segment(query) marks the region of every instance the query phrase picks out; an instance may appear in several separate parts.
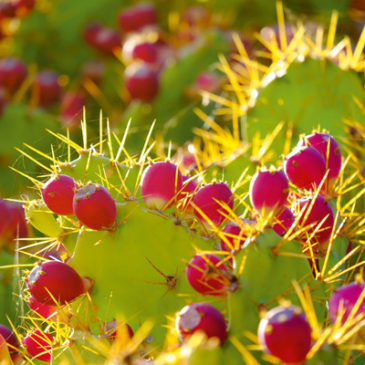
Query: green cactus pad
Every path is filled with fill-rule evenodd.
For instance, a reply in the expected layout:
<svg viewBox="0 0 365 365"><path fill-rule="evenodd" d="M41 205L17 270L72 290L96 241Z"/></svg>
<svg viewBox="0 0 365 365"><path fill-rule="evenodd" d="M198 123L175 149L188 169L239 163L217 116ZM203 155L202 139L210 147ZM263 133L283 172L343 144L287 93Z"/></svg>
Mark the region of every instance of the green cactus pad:
<svg viewBox="0 0 365 365"><path fill-rule="evenodd" d="M136 167L129 167L120 163L113 162L108 158L102 155L92 154L86 154L78 156L79 157L61 168L62 173L74 178L77 182L84 183L90 181L94 183L103 184L106 179L108 180L108 184L125 192L126 190L122 183L122 179L129 192L133 194L136 185L139 169ZM110 191L115 198L118 194L115 189L110 189Z"/></svg>
<svg viewBox="0 0 365 365"><path fill-rule="evenodd" d="M272 81L264 88L259 90L259 94L255 107L250 110L247 116L247 125L242 126L247 132L249 142L257 132L262 136L272 132L279 122L284 121L285 125L273 144L272 149L276 151L275 159L282 154L286 130L292 123L294 135L293 143L296 144L300 133L310 134L313 129L319 126L327 130L337 139L346 135L343 119L362 120L361 111L357 106L354 99L363 100L363 87L357 74L352 71L343 71L330 61L308 59L301 63L292 63L285 75Z"/></svg>
<svg viewBox="0 0 365 365"><path fill-rule="evenodd" d="M57 237L62 234L63 231L61 226L54 216L52 212L41 202L37 201L32 201L26 205L25 210L27 219L30 224L39 231L44 234L51 237Z"/></svg>
<svg viewBox="0 0 365 365"><path fill-rule="evenodd" d="M148 319L152 319L155 324L152 334L154 339L153 344L161 344L166 332L166 317L171 317L185 305L189 302L196 301L200 298L190 287L185 278L185 265L195 253L193 245L202 248L211 247L211 243L203 240L188 232L186 228L180 225L176 225L173 220L159 215L159 213L147 211L137 203L131 202L118 206L117 220L120 224L116 232L80 232L71 264L82 276L87 276L95 280L95 286L92 292L93 303L97 306L99 319L111 320L121 313L134 329ZM157 268L165 275L177 278L175 288L169 289L166 283L166 279L155 269Z"/></svg>

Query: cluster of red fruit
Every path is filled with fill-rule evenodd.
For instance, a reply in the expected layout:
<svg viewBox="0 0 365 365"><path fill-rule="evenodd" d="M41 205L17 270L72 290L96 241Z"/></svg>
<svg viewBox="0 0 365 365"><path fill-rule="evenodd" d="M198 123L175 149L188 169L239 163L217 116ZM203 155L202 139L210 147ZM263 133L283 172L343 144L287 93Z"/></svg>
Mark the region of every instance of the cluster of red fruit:
<svg viewBox="0 0 365 365"><path fill-rule="evenodd" d="M120 12L117 18L119 29L115 30L96 22L88 24L85 28L83 34L86 43L106 55L115 56L122 59L127 66L124 73L126 88L132 100L139 100L145 102L152 102L158 94L161 73L167 65L179 56L174 46L163 34L159 26L157 10L153 4L147 2L134 5L126 8ZM183 25L181 30L175 36L175 43L185 40L190 43L196 38L200 30L210 25L211 21L208 11L202 7L192 5L182 14ZM187 95L195 97L199 89L213 92L219 88L222 80L213 72L203 72L197 79L195 84L186 91Z"/></svg>
<svg viewBox="0 0 365 365"><path fill-rule="evenodd" d="M33 107L46 108L52 107L61 101L60 115L60 119L65 126L71 127L78 123L81 116L82 109L85 104L85 98L82 92L64 92L61 83L61 77L52 71L43 71L35 75L31 85L30 98L30 102ZM21 87L28 76L28 72L26 64L19 59L12 57L1 59L0 66L0 114L2 114L7 103L9 103L14 95Z"/></svg>
<svg viewBox="0 0 365 365"><path fill-rule="evenodd" d="M116 204L109 191L102 186L90 182L83 186L78 186L72 178L66 175L59 174L47 181L42 189L42 198L49 209L53 212L60 215L76 215L80 222L87 227L94 230L102 230L111 229L116 219Z"/></svg>
<svg viewBox="0 0 365 365"><path fill-rule="evenodd" d="M30 294L26 300L31 310L47 320L57 320L56 314L61 306L71 302L91 288L92 284L91 280L81 277L73 268L63 261L61 251L65 249L60 243L57 248L41 254L43 258L31 271L25 280ZM101 186L90 183L81 187L76 184L72 178L65 175L57 175L46 182L41 191L44 202L52 212L61 215L75 215L83 225L91 229L98 230L111 229L116 219L116 205L108 190ZM52 359L50 352L55 340L49 333L36 330L24 337L22 343L28 353L39 360L48 362ZM10 341L14 336L5 336L13 351L16 346Z"/></svg>
<svg viewBox="0 0 365 365"><path fill-rule="evenodd" d="M141 190L142 196L147 206L152 209L162 210L170 207L174 204L183 214L183 216L188 217L193 214L202 224L208 228L215 226L220 226L229 210L233 208L233 194L229 187L223 182L207 184L203 186L199 187L196 179L182 174L174 163L167 161L153 163L146 168L143 174L141 182Z"/></svg>
<svg viewBox="0 0 365 365"><path fill-rule="evenodd" d="M148 41L148 36L153 30L157 31L158 25L157 11L153 4L149 3L141 3L134 6L129 7L120 12L118 16L118 23L121 31L114 30L99 23L92 23L86 26L84 30L84 40L91 46L108 55L120 55L125 63L130 64L125 71L125 84L132 100L140 100L146 102L150 102L157 96L159 89L159 73L166 60L167 53L170 47L161 40L153 42Z"/></svg>
<svg viewBox="0 0 365 365"><path fill-rule="evenodd" d="M341 168L341 154L338 144L332 136L326 133L316 133L303 137L295 148L284 160L284 170L261 170L256 173L251 182L250 189L250 199L253 206L262 217L271 217L275 221L273 228L280 236L289 230L294 233L296 227L303 231L296 236L302 243L304 253L309 254L321 255L325 253L334 227L334 215L328 200L333 194L334 181L338 178ZM295 192L289 193L289 182L296 188ZM291 203L291 209L287 208Z"/></svg>
<svg viewBox="0 0 365 365"><path fill-rule="evenodd" d="M304 361L313 344L311 333L311 328L303 312L295 306L278 306L266 312L258 327L258 339L264 350L286 363L298 364ZM228 329L223 315L214 307L206 303L194 303L185 307L176 315L176 329L182 341L186 340L193 334L199 331L203 333L209 338L216 337L222 346L228 337ZM41 274L39 268L32 269L32 278L43 276L42 281L47 289L38 289L34 291L47 302L52 298L54 306L29 301L30 307L43 317L50 319L57 309L54 300L48 292L59 292L59 284L56 279L57 275L65 274L67 280L80 285L71 286L79 290L77 296L86 290L82 279L78 276L66 265L57 261L51 261L41 267L45 270ZM333 325L339 321L343 324L347 321L365 318L365 283L352 282L337 289L332 295L329 301L329 316ZM21 342L29 354L41 361L50 362L52 347L55 343L55 339L49 334L37 329L23 338ZM19 343L14 333L6 326L0 324L0 350L2 344L6 341L10 353L14 361L18 357ZM105 336L112 340L116 338L118 331L125 332L129 337L133 337L133 330L126 324L118 325L114 320L105 326ZM58 304L63 304L67 302L66 297L59 299Z"/></svg>

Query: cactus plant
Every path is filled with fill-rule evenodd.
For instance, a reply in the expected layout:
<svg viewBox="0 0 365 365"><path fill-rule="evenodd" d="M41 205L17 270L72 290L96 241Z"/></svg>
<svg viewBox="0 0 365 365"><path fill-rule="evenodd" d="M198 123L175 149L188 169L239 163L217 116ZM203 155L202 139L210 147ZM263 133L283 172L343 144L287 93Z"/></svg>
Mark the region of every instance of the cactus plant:
<svg viewBox="0 0 365 365"><path fill-rule="evenodd" d="M98 128L83 117L80 137L52 130L44 140L56 138L49 149L26 143L19 152L43 171L16 169L31 181L31 189L21 197L32 233L31 237L21 239L18 233L15 246L7 245L0 252L2 268L0 290L8 298L1 306L1 321L13 329L20 342L19 362L37 364L41 361L65 364L89 363L98 364L217 364L340 363L342 359L360 364L365 351L363 342L364 330L364 281L364 192L362 175L365 133L361 123L363 104L359 72L364 68L363 48L365 36L363 32L354 52L349 50L347 40L334 45L336 13L332 17L326 47L321 42L322 27L317 28L314 40L302 24L285 26L282 3L277 1L279 27L271 29L273 37L258 36L264 46L256 53L271 57L265 64L249 57L238 35L234 37L239 53L232 64L220 55L220 70L227 82L219 96L205 90L202 94L213 102L204 111L185 104L182 91L216 55L210 44L226 51L221 32L211 31L204 33L205 41L196 52L167 69L161 79L161 92L150 106L132 102L120 120L133 116L132 120L121 125L122 133L100 115ZM197 118L187 126L183 121L193 110L203 128L194 130L195 136L187 145L191 160L187 162L177 151L186 147L163 142L163 135L176 142L190 138ZM184 22L204 27L207 18L196 9L185 14ZM356 299L349 304L339 297L349 284L357 287ZM316 171L298 154L304 150L316 155L320 166ZM0 360L10 361L4 336L0 337ZM315 146L313 136L329 136L325 150ZM288 336L293 352L283 346L283 337L277 343L276 331ZM337 147L337 170L331 165L332 141ZM143 117L145 110L159 118L155 124ZM178 84L176 80L182 69L189 76ZM143 141L140 137L146 127L151 128ZM296 177L303 173L307 179L303 184ZM127 27L124 17L120 16L121 27ZM232 127L227 124L227 114L232 117ZM349 55L337 56L344 48ZM135 124L138 133L131 133Z"/></svg>

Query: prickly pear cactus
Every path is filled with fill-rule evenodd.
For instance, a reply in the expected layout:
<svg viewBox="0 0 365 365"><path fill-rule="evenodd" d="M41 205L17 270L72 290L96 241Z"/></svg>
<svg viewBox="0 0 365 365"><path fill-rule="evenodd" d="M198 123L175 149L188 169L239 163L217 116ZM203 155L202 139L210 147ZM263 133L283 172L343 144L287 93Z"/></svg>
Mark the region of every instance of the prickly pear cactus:
<svg viewBox="0 0 365 365"><path fill-rule="evenodd" d="M219 95L203 91L204 100L212 100L202 111L195 101L184 109L183 89L214 56L209 41L224 53L226 48L214 30L199 51L166 71L162 79L162 93L151 106L132 102L124 115L125 128L116 129L100 115L99 128L90 127L85 117L81 124L82 137L71 138L69 133L49 132L55 140L46 152L42 146L26 144L21 153L43 171L18 169L21 175L30 179L32 189L22 197L28 223L33 229L33 236L17 241L15 261L10 253L1 250L0 292L8 298L1 309L7 315L0 319L16 332L18 343L4 352L0 334L0 361L14 355L13 363L39 364L43 361L64 364L174 364L179 365L212 364L318 364L363 363L365 302L364 265L364 129L362 123L364 106L360 72L364 70L365 30L353 52L347 38L334 44L337 16L334 12L328 33L319 25L313 34L300 22L289 31L284 22L283 4L278 0L278 37L257 36L263 45L254 58L249 57L238 37L234 37L239 54L233 57L237 62L230 63L220 54L220 69L228 81ZM189 70L191 74L172 92L178 74ZM195 138L190 138L196 119L184 125L193 111L201 128L194 128ZM69 214L59 214L50 201L61 206L68 205ZM325 148L311 143L311 133L325 141ZM315 157L310 163L300 164L307 150ZM155 113L160 120L149 126L148 113ZM279 174L284 181L282 189L271 179ZM75 286L71 276L78 284L77 292L69 301L69 296ZM161 169L151 180L148 175L156 166ZM183 147L169 142L190 139ZM59 183L72 180L72 189ZM135 120L137 132L130 136ZM281 217L284 210L288 215L288 221ZM53 268L62 266L62 275ZM333 160L338 171L333 175ZM323 33L328 42L323 46ZM176 107L178 115L170 115ZM309 185L301 181L309 177ZM352 292L343 294L349 286Z"/></svg>

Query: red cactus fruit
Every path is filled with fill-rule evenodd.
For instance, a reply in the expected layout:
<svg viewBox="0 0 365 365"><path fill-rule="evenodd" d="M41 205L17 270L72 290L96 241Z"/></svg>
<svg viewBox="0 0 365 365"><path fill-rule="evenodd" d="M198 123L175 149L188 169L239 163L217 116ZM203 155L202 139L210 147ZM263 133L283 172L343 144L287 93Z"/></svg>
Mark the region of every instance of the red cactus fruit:
<svg viewBox="0 0 365 365"><path fill-rule="evenodd" d="M273 211L278 211L286 204L289 191L289 183L283 171L274 171L263 170L256 172L251 181L249 191L251 203L255 209L263 215L265 215Z"/></svg>
<svg viewBox="0 0 365 365"><path fill-rule="evenodd" d="M286 156L284 163L284 169L287 176L290 181L299 188L313 191L317 188L324 176L326 171L326 162L320 152L313 147L309 146L304 146L293 150L290 154Z"/></svg>
<svg viewBox="0 0 365 365"><path fill-rule="evenodd" d="M95 230L101 230L110 229L114 224L116 217L116 205L115 201L107 189L100 185L89 183L88 184L77 189L73 201L73 205L74 213L83 225Z"/></svg>
<svg viewBox="0 0 365 365"><path fill-rule="evenodd" d="M26 221L24 208L21 203L13 202L8 202L7 204L10 213L9 218L8 224L10 235L10 239L12 240L16 238L23 238L28 236L28 229Z"/></svg>
<svg viewBox="0 0 365 365"><path fill-rule="evenodd" d="M86 43L94 47L96 43L95 39L96 39L97 34L99 33L103 26L99 23L97 22L94 22L87 24L83 30L83 37Z"/></svg>
<svg viewBox="0 0 365 365"><path fill-rule="evenodd" d="M1 116L4 112L6 107L6 98L5 91L2 89L0 89L0 118Z"/></svg>
<svg viewBox="0 0 365 365"><path fill-rule="evenodd" d="M149 25L153 25L157 23L157 14L154 4L145 2L147 3L140 3L136 5L127 8L120 12L118 18L118 22L121 29L126 33L131 32L140 31L144 27Z"/></svg>
<svg viewBox="0 0 365 365"><path fill-rule="evenodd" d="M224 227L223 232L225 239L221 239L220 244L222 250L231 252L232 251L239 251L249 235L249 233L252 229L252 226L256 223L254 220L248 219L243 218L242 221L244 225L243 227L236 224L232 222L228 222ZM229 244L225 241L228 240Z"/></svg>
<svg viewBox="0 0 365 365"><path fill-rule="evenodd" d="M0 233L1 241L7 241L8 239L9 220L10 210L8 205L7 202L0 198Z"/></svg>
<svg viewBox="0 0 365 365"><path fill-rule="evenodd" d="M125 77L126 87L129 93L132 100L139 100L145 102L150 102L157 96L159 89L159 78L158 74L152 67L147 64L132 64L125 69Z"/></svg>
<svg viewBox="0 0 365 365"><path fill-rule="evenodd" d="M73 205L74 191L76 187L74 180L70 176L60 174L53 177L46 182L41 191L43 199L48 208L53 212L57 214L64 215L73 215Z"/></svg>
<svg viewBox="0 0 365 365"><path fill-rule="evenodd" d="M38 330L38 329L28 334L25 338L22 339L22 343L28 353L34 358L41 361L46 362L51 362L52 347L54 343L53 337L49 334Z"/></svg>
<svg viewBox="0 0 365 365"><path fill-rule="evenodd" d="M26 301L26 302L31 310L37 313L39 316L48 320L52 320L55 315L57 312L57 306L55 305L46 305L39 302L33 297L31 295Z"/></svg>
<svg viewBox="0 0 365 365"><path fill-rule="evenodd" d="M355 304L359 305L358 310L352 314L354 318L362 315L361 319L365 319L365 283L352 282L338 288L331 296L329 302L329 314L331 322L335 323L339 314L341 317L341 323L344 324L352 312ZM361 294L363 296L361 302L359 302Z"/></svg>
<svg viewBox="0 0 365 365"><path fill-rule="evenodd" d="M72 267L62 262L53 260L55 261L49 261L36 265L29 274L26 281L31 294L38 302L47 305L54 305L57 303L62 305L75 299L86 291L84 281Z"/></svg>
<svg viewBox="0 0 365 365"><path fill-rule="evenodd" d="M10 58L5 58L1 60L0 65L0 86L1 86L10 92L15 92L21 85L27 77L27 68L25 64L21 61L12 57L8 57Z"/></svg>
<svg viewBox="0 0 365 365"><path fill-rule="evenodd" d="M229 283L226 275L227 269L225 265L222 262L220 258L212 254L197 254L191 259L186 268L185 272L187 280L193 289L204 295L225 296Z"/></svg>
<svg viewBox="0 0 365 365"><path fill-rule="evenodd" d="M2 336L5 341L6 341L10 356L14 361L17 356L18 356L19 342L14 332L6 326L2 324L0 324L0 336ZM2 360L0 356L0 363L1 361Z"/></svg>
<svg viewBox="0 0 365 365"><path fill-rule="evenodd" d="M192 202L194 206L194 211L196 216L202 223L206 223L206 219L209 219L214 225L218 226L224 221L225 217L223 213L228 213L224 207L225 203L231 210L233 207L233 195L231 190L225 183L221 182L222 183L216 183L208 184L200 188L197 192L193 198Z"/></svg>
<svg viewBox="0 0 365 365"><path fill-rule="evenodd" d="M16 9L16 15L20 17L24 17L27 15L34 9L36 0L15 0L14 3L14 5Z"/></svg>
<svg viewBox="0 0 365 365"><path fill-rule="evenodd" d="M314 133L300 139L297 146L300 147L307 145L309 145L316 149L322 155L326 162L326 166L329 170L327 179L330 180L337 178L341 169L341 152L338 144L334 138L330 134L324 133Z"/></svg>
<svg viewBox="0 0 365 365"><path fill-rule="evenodd" d="M83 33L83 37L86 43L95 48L96 48L102 52L109 55L113 55L116 50L121 47L121 38L119 34L114 30L110 28L106 27L99 23L95 22L88 24L84 29Z"/></svg>
<svg viewBox="0 0 365 365"><path fill-rule="evenodd" d="M323 254L328 246L326 244L330 238L334 223L334 218L332 209L330 205L322 196L318 195L312 206L313 198L309 197L303 198L297 201L293 206L295 215L299 213L302 209L304 210L298 222L299 227L308 227L299 238L301 239L304 244L304 253L309 254L309 248L306 244L307 239L313 234L311 241L312 249L315 254ZM317 233L313 232L318 228Z"/></svg>
<svg viewBox="0 0 365 365"><path fill-rule="evenodd" d="M280 236L283 236L290 228L294 222L295 221L295 217L293 213L289 208L286 208L280 212L275 218L275 222L272 227L275 232Z"/></svg>
<svg viewBox="0 0 365 365"><path fill-rule="evenodd" d="M61 104L61 121L63 125L67 128L71 128L75 127L80 124L80 119L81 121L84 106L86 102L85 98L83 94L79 92L68 92L63 96Z"/></svg>
<svg viewBox="0 0 365 365"><path fill-rule="evenodd" d="M290 364L298 364L304 362L311 347L311 328L303 312L298 308L294 306L287 307L279 306L269 311L261 321L258 330L258 335L259 341L271 355L278 357L282 362Z"/></svg>
<svg viewBox="0 0 365 365"><path fill-rule="evenodd" d="M190 337L194 332L201 331L209 338L215 337L219 339L222 346L228 337L226 323L224 317L221 312L214 307L206 303L194 303L184 307L177 315L176 324L177 331L181 340L184 341Z"/></svg>
<svg viewBox="0 0 365 365"><path fill-rule="evenodd" d="M135 61L139 60L150 64L155 64L157 63L159 59L158 48L156 44L147 42L142 42L144 43L136 44L132 51L131 55L133 60Z"/></svg>
<svg viewBox="0 0 365 365"><path fill-rule="evenodd" d="M24 209L21 203L11 202L5 201L0 198L0 243L11 243L14 239L27 237L28 233L28 229L26 223Z"/></svg>
<svg viewBox="0 0 365 365"><path fill-rule="evenodd" d="M145 169L141 181L141 191L143 199L148 207L152 209L161 209L166 206L171 206L174 202L174 198L177 193L179 193L182 188L183 179L181 174L176 165L168 161L153 163Z"/></svg>
<svg viewBox="0 0 365 365"><path fill-rule="evenodd" d="M114 52L120 48L121 48L121 38L119 34L114 30L110 28L102 26L95 34L91 45L93 46L105 54L110 55L114 55Z"/></svg>
<svg viewBox="0 0 365 365"><path fill-rule="evenodd" d="M10 354L9 353L7 343L3 336L0 333L0 361L6 364L10 364L11 362Z"/></svg>
<svg viewBox="0 0 365 365"><path fill-rule="evenodd" d="M38 74L33 82L32 91L35 104L41 107L48 107L59 101L61 97L62 88L59 82L58 75L53 72L49 71L45 71Z"/></svg>
<svg viewBox="0 0 365 365"><path fill-rule="evenodd" d="M9 18L14 18L16 15L16 9L13 2L11 1L6 1L8 2L4 2L0 3L0 17Z"/></svg>

